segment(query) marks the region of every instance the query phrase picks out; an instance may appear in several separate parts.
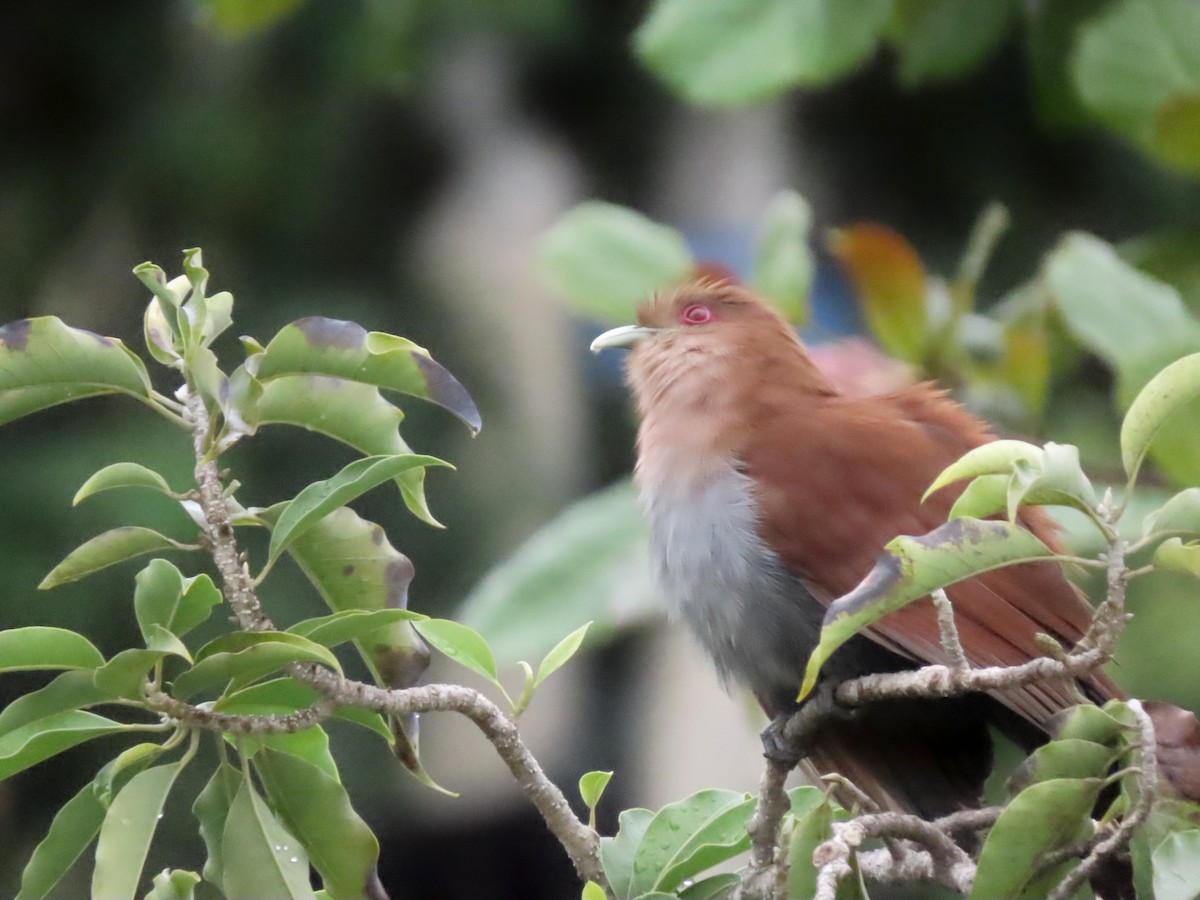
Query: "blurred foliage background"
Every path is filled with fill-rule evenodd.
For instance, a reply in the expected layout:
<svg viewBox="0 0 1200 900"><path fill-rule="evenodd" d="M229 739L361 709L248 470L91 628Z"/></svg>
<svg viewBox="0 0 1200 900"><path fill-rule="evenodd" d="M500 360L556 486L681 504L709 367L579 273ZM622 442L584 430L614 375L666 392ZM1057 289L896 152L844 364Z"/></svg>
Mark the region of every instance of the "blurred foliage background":
<svg viewBox="0 0 1200 900"><path fill-rule="evenodd" d="M264 339L289 320L318 313L405 335L430 348L475 394L486 426L473 442L443 413L409 405L408 442L460 467L430 475L430 503L448 531L424 527L381 491L361 506L417 564L413 608L452 615L482 576L573 500L629 471L633 426L615 362L586 354L597 323L572 313L540 263L543 235L572 206L591 196L632 207L681 231L693 255L748 274L763 213L781 188L795 189L811 203L816 250L810 341L860 331L854 292L820 238L826 228L872 220L903 234L930 273L954 273L980 210L997 199L1012 219L974 293L978 308L1016 306L1065 230L1091 231L1174 291L1190 315L1200 316L1200 16L1188 0L873 0L869 3L569 0L176 0L160 3L5 3L0 16L0 321L47 313L136 345L144 296L128 269L147 258L167 263L184 247L202 246L217 288L236 292L239 331ZM0 431L0 544L5 562L0 618L4 625L70 624L112 653L137 632L128 600L132 566L40 596L34 586L65 552L121 516L177 534L188 524L157 498L102 497L72 512L69 497L89 473L107 462L138 460L187 483L190 452L153 418L112 399L40 415ZM427 760L436 778L465 794L458 802L421 793L383 752L341 744L347 787L384 842L382 877L397 897L571 897L570 867L465 724L427 722ZM682 759L704 754L680 717L713 710L715 679L651 628L631 629L654 599L642 596L613 612L607 641L572 666L578 674L528 715L531 744L563 784L589 769L617 768L607 825L622 806L672 800ZM1075 441L1101 481L1116 461L1114 393L1122 374L1121 313L1144 323L1136 290L1124 307L1078 307L1048 371L1044 406L1033 415L962 383L966 399L1033 437ZM1133 690L1200 707L1200 681L1190 660L1199 623L1193 581L1145 586L1118 675ZM104 753L83 747L4 785L0 804L0 895L11 895L17 871L57 805L75 791ZM299 435L265 435L230 456L246 502L271 503L350 460L349 452ZM569 609L571 575L605 570L607 597L628 598L640 576L611 581L632 563L586 527L580 554L543 582L542 602ZM749 737L702 775L727 787L752 787L756 724L734 704L711 728ZM319 610L292 572L266 599L293 618ZM201 849L168 832L151 857L186 867ZM0 703L31 686L14 678L0 684ZM1200 483L1181 463L1161 483ZM598 501L629 508L620 488ZM721 768L750 748L742 772ZM1155 321L1166 345L1180 330ZM530 628L544 611L531 600Z"/></svg>

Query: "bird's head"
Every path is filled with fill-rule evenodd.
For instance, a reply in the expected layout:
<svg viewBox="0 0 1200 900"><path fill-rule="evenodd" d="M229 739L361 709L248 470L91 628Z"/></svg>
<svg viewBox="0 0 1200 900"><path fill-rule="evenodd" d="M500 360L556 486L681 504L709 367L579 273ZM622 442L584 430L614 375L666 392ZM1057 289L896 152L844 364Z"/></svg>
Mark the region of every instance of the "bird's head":
<svg viewBox="0 0 1200 900"><path fill-rule="evenodd" d="M593 352L614 348L635 349L647 343L671 346L677 345L693 347L705 344L735 341L746 332L764 334L792 334L790 327L774 309L747 289L729 280L700 279L671 290L657 293L638 307L637 324L618 327L601 334L590 344Z"/></svg>
<svg viewBox="0 0 1200 900"><path fill-rule="evenodd" d="M614 348L630 349L629 379L645 414L647 405L686 385L689 397L709 396L720 385L723 394L734 384L750 387L764 359L783 356L814 372L790 324L768 303L743 286L728 280L698 279L670 291L659 292L638 307L637 324L618 327L601 334L590 344L593 352Z"/></svg>

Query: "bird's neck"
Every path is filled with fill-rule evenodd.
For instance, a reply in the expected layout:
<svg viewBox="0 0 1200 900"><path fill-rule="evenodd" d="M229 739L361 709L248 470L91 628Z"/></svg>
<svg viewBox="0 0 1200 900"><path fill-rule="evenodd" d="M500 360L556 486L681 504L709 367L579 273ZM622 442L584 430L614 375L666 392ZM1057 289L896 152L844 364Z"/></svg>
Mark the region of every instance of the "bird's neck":
<svg viewBox="0 0 1200 900"><path fill-rule="evenodd" d="M741 346L743 342L716 343L684 340L668 349L651 348L631 358L630 377L641 415L636 476L641 490L671 493L700 488L738 467L746 444L762 417L778 414L803 415L804 404L819 401L833 392L801 347L789 334L786 339Z"/></svg>

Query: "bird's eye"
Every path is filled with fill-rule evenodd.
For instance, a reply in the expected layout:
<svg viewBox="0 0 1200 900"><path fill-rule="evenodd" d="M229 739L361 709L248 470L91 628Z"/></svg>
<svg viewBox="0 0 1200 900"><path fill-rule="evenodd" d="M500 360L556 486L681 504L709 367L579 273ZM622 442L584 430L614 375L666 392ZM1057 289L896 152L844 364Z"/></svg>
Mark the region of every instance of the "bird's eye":
<svg viewBox="0 0 1200 900"><path fill-rule="evenodd" d="M691 304L682 311L680 318L684 324L693 325L704 324L713 320L714 316L710 308L702 304Z"/></svg>

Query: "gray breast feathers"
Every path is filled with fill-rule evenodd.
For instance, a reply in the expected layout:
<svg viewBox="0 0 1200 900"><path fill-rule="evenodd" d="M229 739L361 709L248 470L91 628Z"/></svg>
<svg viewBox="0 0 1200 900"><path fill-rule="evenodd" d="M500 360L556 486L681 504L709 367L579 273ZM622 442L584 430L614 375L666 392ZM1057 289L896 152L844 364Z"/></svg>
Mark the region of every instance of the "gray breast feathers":
<svg viewBox="0 0 1200 900"><path fill-rule="evenodd" d="M757 534L758 513L751 479L731 467L717 475L686 483L656 484L642 483L642 500L652 531L651 557L672 618L683 618L712 657L722 680L747 684L761 700L771 699L774 706L794 698L809 653L815 644L824 610Z"/></svg>

